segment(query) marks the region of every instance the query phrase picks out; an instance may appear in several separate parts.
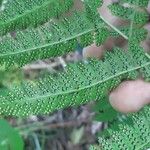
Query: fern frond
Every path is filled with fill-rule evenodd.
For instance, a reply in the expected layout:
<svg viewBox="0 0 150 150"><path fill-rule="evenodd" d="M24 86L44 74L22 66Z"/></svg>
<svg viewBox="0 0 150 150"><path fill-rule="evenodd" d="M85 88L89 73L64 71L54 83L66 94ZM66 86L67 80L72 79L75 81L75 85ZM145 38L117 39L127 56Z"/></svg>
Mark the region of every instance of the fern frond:
<svg viewBox="0 0 150 150"><path fill-rule="evenodd" d="M150 119L150 107L148 106L146 106L143 110L137 113L132 114L128 115L127 121L120 124L119 125L119 130L114 132L113 127L108 129L107 130L110 135L110 138L107 139L102 137L103 138L99 138L99 144L100 142L99 149L110 150L118 150L122 149L135 150L144 150L150 147L147 146L150 146L150 123L149 125ZM129 124L126 124L126 122L130 122L130 126ZM131 123L132 120L132 125ZM116 123L117 125L117 122Z"/></svg>
<svg viewBox="0 0 150 150"><path fill-rule="evenodd" d="M133 28L132 31L132 36L131 40L138 44L142 41L144 41L147 37L147 35L148 31L146 29L142 28ZM128 37L130 36L130 27L128 26L125 26L117 28L120 30L118 31L120 31L125 35ZM108 32L110 33L110 36L117 37L121 35L115 31Z"/></svg>
<svg viewBox="0 0 150 150"><path fill-rule="evenodd" d="M28 29L24 31L17 31L15 37L13 37L8 34L8 35L3 37L0 42L0 65L5 65L7 69L8 68L15 65L20 66L22 66L34 60L52 57L58 56L64 54L73 50L76 48L77 42L80 42L83 47L90 45L94 41L93 37L95 28L93 24L87 19L85 14L83 13L75 13L75 15L69 19L65 19L60 23L56 24L58 23L50 22L50 23L43 26L41 26L35 29Z"/></svg>
<svg viewBox="0 0 150 150"><path fill-rule="evenodd" d="M147 81L150 81L150 66L148 66L143 68L142 67L141 71L143 75L143 77L147 79Z"/></svg>
<svg viewBox="0 0 150 150"><path fill-rule="evenodd" d="M53 22L39 27L34 29L28 29L24 31L17 31L15 37L10 36L9 34L3 37L0 42L0 66L5 66L6 70L14 66L20 67L35 60L42 59L59 56L67 53L74 50L79 42L82 47L85 47L93 43L94 39L98 46L100 45L106 40L108 36L119 36L120 34L113 31L109 31L108 27L103 27L104 23L105 22L101 22L95 29L95 24L88 20L85 13L75 13L74 16L69 19L65 19L61 22L57 24ZM138 43L146 38L147 32L145 29L141 29L135 28L133 31L133 41ZM118 29L123 33L128 36L130 32L128 27Z"/></svg>
<svg viewBox="0 0 150 150"><path fill-rule="evenodd" d="M119 4L114 3L116 4L111 4L109 7L110 11L111 9L112 14L126 20L133 21L134 24L139 25L144 25L147 21L148 23L149 17L148 13L142 10L132 7L126 7Z"/></svg>
<svg viewBox="0 0 150 150"><path fill-rule="evenodd" d="M88 18L86 13L76 13L72 17L68 19L64 19L62 22L58 23L51 22L47 24L34 29L35 28L29 28L24 31L20 31L16 32L15 36L11 36L8 34L0 39L0 65L5 67L6 70L14 66L21 67L26 64L38 59L42 59L59 56L71 51L75 49L78 42L84 47L90 45L95 41L97 45L101 44L106 40L109 35L116 34L114 33L110 33L108 26L103 19L99 17L97 12L92 9L94 7L94 8L102 5L102 1L97 1L97 0L90 2L88 0L83 3L85 3L85 7L89 8L91 17L93 12L97 16L94 16L96 22ZM146 33L144 29L139 29L139 34L137 34L138 28L133 29L133 34L136 35L134 41L138 43L141 39L142 41L145 37ZM127 26L123 30L119 31L116 35L121 33L125 33L124 37L128 38L127 36L131 33ZM90 3L93 7L90 7Z"/></svg>
<svg viewBox="0 0 150 150"><path fill-rule="evenodd" d="M34 26L34 27L40 24L45 22L52 17L55 17L59 15L63 12L67 11L72 5L73 4L73 0L30 0L10 0L12 1L8 1L6 6L5 7L4 11L1 11L0 16L0 35L3 35L7 33L8 32L20 29L23 29L29 26Z"/></svg>
<svg viewBox="0 0 150 150"><path fill-rule="evenodd" d="M91 145L90 146L89 150L100 150L98 145L93 145L95 146Z"/></svg>
<svg viewBox="0 0 150 150"><path fill-rule="evenodd" d="M108 92L114 88L120 83L122 79L126 79L129 78L133 79L137 78L137 70L145 67L150 65L149 58L146 57L144 51L138 48L136 52L132 52L132 48L129 52L125 52L119 49L117 49L112 53L107 52L104 60L102 61L91 60L88 64L78 63L80 64L73 64L69 66L66 72L61 73L56 77L47 77L33 83L24 83L21 87L17 87L12 90L5 96L1 95L0 112L5 115L21 116L25 116L31 114L40 114L47 113L64 108L71 106L77 106L85 103L91 100L96 99L100 99L104 97Z"/></svg>
<svg viewBox="0 0 150 150"><path fill-rule="evenodd" d="M102 6L103 2L103 0L84 0L84 4L86 13L87 13L87 17L91 20L95 22L100 19L98 13L97 9Z"/></svg>

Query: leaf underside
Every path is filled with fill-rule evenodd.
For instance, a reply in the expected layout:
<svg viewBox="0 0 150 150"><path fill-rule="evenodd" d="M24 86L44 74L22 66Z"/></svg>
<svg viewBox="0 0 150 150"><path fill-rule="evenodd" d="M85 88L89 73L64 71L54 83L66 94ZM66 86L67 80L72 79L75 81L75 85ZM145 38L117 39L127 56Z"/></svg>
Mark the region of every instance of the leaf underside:
<svg viewBox="0 0 150 150"><path fill-rule="evenodd" d="M59 16L64 12L69 10L69 9L73 4L73 0L11 0L13 1L8 1L6 5L4 10L0 12L0 35L3 35L11 31L17 30L20 29L24 29L29 26L38 26L38 25L48 21L50 18Z"/></svg>
<svg viewBox="0 0 150 150"><path fill-rule="evenodd" d="M16 32L15 37L13 37L8 34L8 35L3 37L0 42L0 56L1 62L0 60L0 65L5 65L7 69L8 68L15 65L22 66L34 60L58 56L74 50L75 49L77 44L77 40L81 40L80 41L83 47L84 46L88 45L93 42L94 25L90 22L89 22L84 13L76 13L75 15L68 20L69 19L64 19L61 23L57 24L54 22L50 22L47 24L43 26L41 26L35 29L28 29L24 31L20 31Z"/></svg>
<svg viewBox="0 0 150 150"><path fill-rule="evenodd" d="M109 135L109 137L107 134L107 138L105 135L100 137L99 138L99 145L90 147L90 150L121 150L119 149L128 150L145 150L149 148L150 146L150 123L149 125L150 119L150 108L149 106L145 106L140 112L127 115L127 119L123 122L121 122L117 121L111 128L106 129L106 130ZM116 125L118 126L116 131Z"/></svg>
<svg viewBox="0 0 150 150"><path fill-rule="evenodd" d="M95 29L94 24L88 20L84 13L75 13L74 16L69 19L64 19L61 23L55 24L57 23L51 22L43 26L41 26L35 29L28 29L24 31L20 31L16 32L15 37L13 37L9 34L3 37L0 41L0 66L4 65L6 70L7 70L14 66L20 67L26 64L35 60L42 59L59 56L75 50L78 42L83 48L93 43L94 39L96 41L97 45L101 45L109 36L117 37L120 35L114 31L109 30L107 27L103 27L103 22L99 23L99 27ZM146 38L147 32L145 29L141 29L135 28L133 31L133 38L135 43L138 43ZM130 31L128 26L124 27L120 27L120 31L126 35L129 36Z"/></svg>
<svg viewBox="0 0 150 150"><path fill-rule="evenodd" d="M124 149L135 150L133 149L140 150L144 150L149 148L150 144L150 107L148 106L147 105L144 109L137 113L131 114L133 115L128 115L127 121L120 124L119 125L119 130L114 132L113 127L107 130L111 137L107 139L105 138L99 138L100 148L102 144L102 146L103 150L111 150L109 149L116 150ZM129 122L133 121L132 122L132 123ZM116 123L117 125L117 122Z"/></svg>
<svg viewBox="0 0 150 150"><path fill-rule="evenodd" d="M17 87L13 89L6 95L1 97L0 112L5 115L22 116L26 116L30 114L43 114L71 106L77 106L85 103L91 100L96 99L100 99L107 95L109 91L116 87L120 83L122 79L135 79L138 75L137 71L141 68L145 68L149 67L150 63L149 58L147 57L142 49L135 45L132 45L129 51L125 52L119 49L115 49L113 53L107 52L103 61L92 60L87 64L82 63L75 64L71 64L65 72L59 74L55 77L49 76L39 80L32 83L24 83L21 87Z"/></svg>
<svg viewBox="0 0 150 150"><path fill-rule="evenodd" d="M97 7L102 5L102 1L96 1L98 0L93 1L85 0L85 12L76 13L71 17L69 19L65 18L61 22L57 22L51 21L44 25L42 25L36 28L29 28L23 31L18 31L13 34L8 34L0 38L0 66L4 66L6 70L14 66L18 67L22 67L26 64L39 59L44 59L59 56L67 53L76 49L77 43L80 43L83 48L91 44L95 41L97 45L101 45L109 36L116 36L120 35L113 31L109 30L109 25L104 22L106 21L101 20L98 15L92 17L98 17L99 19L95 19L96 21L89 19L87 15L88 13L92 14ZM146 38L147 32L143 29L134 27L132 32L133 36L133 41L138 43ZM122 33L129 37L130 33L130 26L127 26L120 29ZM138 24L145 23L145 17L140 17L144 19L136 18L136 22ZM110 9L115 7L118 11L118 7L123 7L119 5L112 4ZM17 0L13 2L13 4L8 3L7 9L5 11L10 7L17 3ZM125 12L121 9L127 9L125 8L120 8L120 12ZM33 7L34 2L30 5ZM50 3L55 2L51 0ZM71 3L71 1L67 2L65 3ZM117 10L113 12L116 14ZM21 7L19 5L15 7ZM3 13L6 15L7 17L7 13ZM128 15L130 12L127 11ZM33 19L30 20L34 22ZM39 2L36 4L39 5ZM88 12L88 10L92 10ZM132 18L129 19L132 20ZM133 8L128 8L131 9ZM39 16L41 15L36 15Z"/></svg>
<svg viewBox="0 0 150 150"><path fill-rule="evenodd" d="M120 2L132 4L140 7L147 7L149 2L149 0L121 0Z"/></svg>

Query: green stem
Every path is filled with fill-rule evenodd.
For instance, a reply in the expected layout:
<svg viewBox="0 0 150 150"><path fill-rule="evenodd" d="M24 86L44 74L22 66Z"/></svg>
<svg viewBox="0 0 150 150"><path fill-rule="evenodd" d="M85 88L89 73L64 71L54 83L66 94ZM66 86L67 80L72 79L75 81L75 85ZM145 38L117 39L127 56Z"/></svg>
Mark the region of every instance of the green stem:
<svg viewBox="0 0 150 150"><path fill-rule="evenodd" d="M123 37L127 40L129 39L127 36L114 26L102 16L99 17L109 26Z"/></svg>

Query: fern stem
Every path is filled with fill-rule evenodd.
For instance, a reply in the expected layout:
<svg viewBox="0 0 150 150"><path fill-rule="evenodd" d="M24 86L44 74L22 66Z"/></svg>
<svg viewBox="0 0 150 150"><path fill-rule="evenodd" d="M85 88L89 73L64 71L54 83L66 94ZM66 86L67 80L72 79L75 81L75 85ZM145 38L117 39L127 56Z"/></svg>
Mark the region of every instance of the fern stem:
<svg viewBox="0 0 150 150"><path fill-rule="evenodd" d="M128 40L128 37L118 29L114 26L102 16L100 14L100 18L108 25L114 30L127 40Z"/></svg>

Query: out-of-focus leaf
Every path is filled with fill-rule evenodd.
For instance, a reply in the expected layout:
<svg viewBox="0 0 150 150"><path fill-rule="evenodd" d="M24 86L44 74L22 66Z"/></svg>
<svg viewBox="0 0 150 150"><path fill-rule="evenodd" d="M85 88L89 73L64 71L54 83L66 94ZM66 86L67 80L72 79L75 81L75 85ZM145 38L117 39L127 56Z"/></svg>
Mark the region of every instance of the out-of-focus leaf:
<svg viewBox="0 0 150 150"><path fill-rule="evenodd" d="M71 135L71 142L74 144L79 144L82 138L84 131L84 127L82 127L78 129L74 129Z"/></svg>
<svg viewBox="0 0 150 150"><path fill-rule="evenodd" d="M11 127L8 123L8 122L2 119L0 119L0 150L23 150L23 141L21 137L18 132Z"/></svg>
<svg viewBox="0 0 150 150"><path fill-rule="evenodd" d="M118 113L117 111L113 109L113 108L108 101L107 97L106 99L105 97L104 100L97 102L96 105L94 105L93 109L96 114L95 113L94 120L99 121L105 121L103 122L111 121L117 117Z"/></svg>

